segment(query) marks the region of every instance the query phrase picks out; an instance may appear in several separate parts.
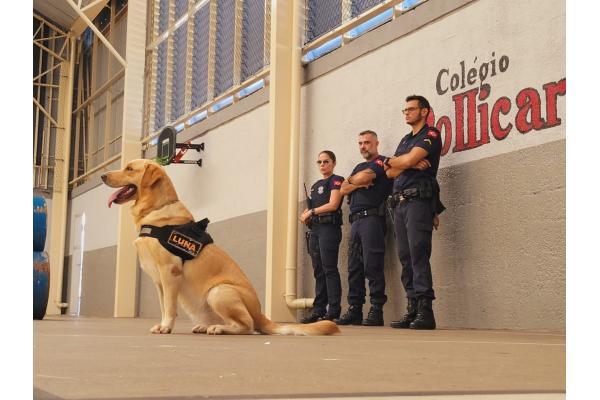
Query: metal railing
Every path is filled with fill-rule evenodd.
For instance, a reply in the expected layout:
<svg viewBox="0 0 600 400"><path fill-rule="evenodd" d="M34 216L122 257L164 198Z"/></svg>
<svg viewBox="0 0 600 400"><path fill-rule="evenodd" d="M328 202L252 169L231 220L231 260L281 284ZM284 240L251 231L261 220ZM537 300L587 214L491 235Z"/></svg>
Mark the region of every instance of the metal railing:
<svg viewBox="0 0 600 400"><path fill-rule="evenodd" d="M143 144L151 144L153 140L166 125L174 126L179 130L192 125L265 85L269 62L270 14L271 0L152 0L147 52L146 83Z"/></svg>
<svg viewBox="0 0 600 400"><path fill-rule="evenodd" d="M321 56L344 45L365 33L413 9L429 0L305 0L306 10L305 41L302 60L304 64L308 63Z"/></svg>

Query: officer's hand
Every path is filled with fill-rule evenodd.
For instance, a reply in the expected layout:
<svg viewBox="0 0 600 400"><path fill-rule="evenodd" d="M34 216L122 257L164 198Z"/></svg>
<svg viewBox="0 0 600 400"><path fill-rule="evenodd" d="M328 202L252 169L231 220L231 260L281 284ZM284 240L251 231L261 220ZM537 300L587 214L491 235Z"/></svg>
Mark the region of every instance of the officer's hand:
<svg viewBox="0 0 600 400"><path fill-rule="evenodd" d="M439 216L436 214L435 213L433 220L433 226L435 230L437 230L439 226Z"/></svg>
<svg viewBox="0 0 600 400"><path fill-rule="evenodd" d="M302 213L299 219L301 223L306 224L308 220L309 220L311 215L310 214L310 210L306 209L302 212Z"/></svg>
<svg viewBox="0 0 600 400"><path fill-rule="evenodd" d="M425 159L421 159L413 168L417 169L422 171L430 167L432 167L431 166L430 162L427 159L423 158Z"/></svg>

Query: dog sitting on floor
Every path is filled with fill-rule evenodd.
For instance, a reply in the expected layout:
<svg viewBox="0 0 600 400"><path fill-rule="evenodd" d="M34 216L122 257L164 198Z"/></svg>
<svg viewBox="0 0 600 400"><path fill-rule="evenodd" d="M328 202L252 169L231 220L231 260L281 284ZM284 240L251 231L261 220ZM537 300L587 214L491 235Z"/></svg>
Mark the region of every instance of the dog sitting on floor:
<svg viewBox="0 0 600 400"><path fill-rule="evenodd" d="M101 178L105 184L118 190L109 197L108 206L134 201L131 210L137 230L140 234L135 243L141 267L149 275L156 286L161 308L161 322L150 329L152 333L168 334L172 332L175 321L178 301L194 323L193 332L211 334L251 334L257 331L263 334L302 335L328 335L340 332L336 324L326 320L307 325L274 323L261 313L261 306L254 288L237 263L215 244L205 230L208 219L195 223L192 215L179 199L171 181L162 167L154 161L143 159L130 161L123 169L104 173Z"/></svg>

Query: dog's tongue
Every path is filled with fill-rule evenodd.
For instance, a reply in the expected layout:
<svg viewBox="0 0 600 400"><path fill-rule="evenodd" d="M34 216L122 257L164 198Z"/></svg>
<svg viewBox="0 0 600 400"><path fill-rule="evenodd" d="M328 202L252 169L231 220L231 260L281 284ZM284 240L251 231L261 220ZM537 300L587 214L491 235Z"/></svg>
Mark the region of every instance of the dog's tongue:
<svg viewBox="0 0 600 400"><path fill-rule="evenodd" d="M124 187L112 193L108 200L108 207L110 208L112 204L119 196L120 195L125 192L129 189L127 186Z"/></svg>

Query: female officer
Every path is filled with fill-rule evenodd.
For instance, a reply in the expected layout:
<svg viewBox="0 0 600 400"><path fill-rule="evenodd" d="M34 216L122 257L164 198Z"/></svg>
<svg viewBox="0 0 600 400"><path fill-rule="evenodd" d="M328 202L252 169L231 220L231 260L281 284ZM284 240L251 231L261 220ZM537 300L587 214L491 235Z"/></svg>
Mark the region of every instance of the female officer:
<svg viewBox="0 0 600 400"><path fill-rule="evenodd" d="M316 284L315 290L316 294L311 315L301 320L302 323L311 323L321 319L333 320L339 317L341 309L341 286L340 277L337 266L339 246L341 239L342 214L341 210L342 196L340 190L344 177L332 174L336 163L336 156L332 151L326 150L319 153L317 163L323 179L317 181L311 188L311 203L313 208L303 210L299 220L304 224L310 225L311 230L309 242L309 250L312 262Z"/></svg>

